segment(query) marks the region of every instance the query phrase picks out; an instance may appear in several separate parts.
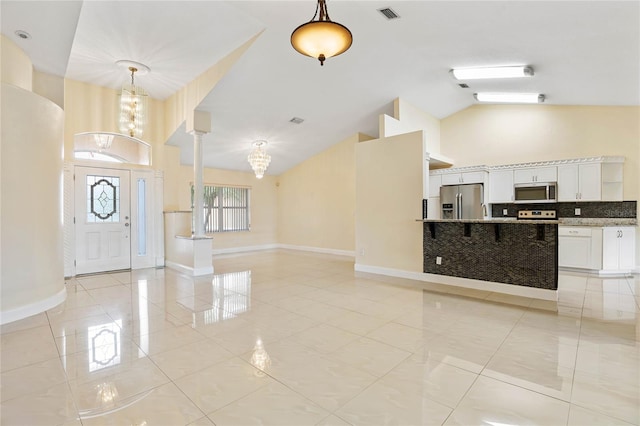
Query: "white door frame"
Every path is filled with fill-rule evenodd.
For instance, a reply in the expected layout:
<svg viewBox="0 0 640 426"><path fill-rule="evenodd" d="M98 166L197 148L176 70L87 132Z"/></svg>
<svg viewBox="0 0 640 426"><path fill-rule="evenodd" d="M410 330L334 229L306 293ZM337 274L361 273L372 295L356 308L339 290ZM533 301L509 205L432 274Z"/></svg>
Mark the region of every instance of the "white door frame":
<svg viewBox="0 0 640 426"><path fill-rule="evenodd" d="M137 269L153 267L164 267L164 231L163 208L163 172L146 167L138 167L128 164L115 164L100 162L75 160L77 161L65 163L63 168L64 208L63 216L64 226L64 277L71 277L76 275L75 261L76 257L76 235L74 222L75 210L75 193L74 176L76 167L88 167L107 171L114 169L130 171L131 227L131 269ZM138 184L145 186L145 208L143 213L138 207ZM145 218L144 227L146 238L142 246L143 252L138 250L140 231L139 223L141 216ZM142 179L143 183L139 183Z"/></svg>

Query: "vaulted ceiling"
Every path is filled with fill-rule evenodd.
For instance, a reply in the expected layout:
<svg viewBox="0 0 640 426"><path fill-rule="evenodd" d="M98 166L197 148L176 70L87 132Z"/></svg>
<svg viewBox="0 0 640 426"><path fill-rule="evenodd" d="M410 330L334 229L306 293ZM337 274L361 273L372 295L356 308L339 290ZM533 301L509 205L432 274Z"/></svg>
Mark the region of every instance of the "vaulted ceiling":
<svg viewBox="0 0 640 426"><path fill-rule="evenodd" d="M128 79L128 72L114 64L119 59L135 60L151 67L151 73L135 78L154 98L165 99L257 34L257 39L197 108L211 112L213 132L204 137L205 166L250 172L246 157L254 139L268 139L272 162L267 174L279 174L358 131L377 137L379 114L392 114L392 102L397 96L441 119L474 104L473 92L483 90L544 92L547 105L640 105L640 1L327 1L330 18L350 28L354 38L351 50L320 65L317 60L295 53L288 40L293 29L312 18L316 5L315 0L279 1L1 1L2 33L16 42L30 57L36 70L117 89ZM533 78L494 82L485 81L471 82L465 90L447 72L453 67L528 64L536 70ZM181 160L188 165L192 162L191 138L180 129L166 142L181 147ZM389 21L377 10L389 6L400 16ZM15 34L16 29L29 32L33 38L24 41ZM288 122L294 116L305 120L301 125Z"/></svg>

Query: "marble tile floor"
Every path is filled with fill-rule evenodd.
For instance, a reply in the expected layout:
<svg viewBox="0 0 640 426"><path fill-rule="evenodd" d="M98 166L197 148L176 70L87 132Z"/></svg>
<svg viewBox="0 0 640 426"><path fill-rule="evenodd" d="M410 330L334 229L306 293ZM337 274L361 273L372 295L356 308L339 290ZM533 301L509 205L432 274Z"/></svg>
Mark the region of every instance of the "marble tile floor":
<svg viewBox="0 0 640 426"><path fill-rule="evenodd" d="M44 313L1 327L0 424L5 425L478 425L640 425L640 277L601 278L579 273L561 273L558 303L449 287L354 272L352 259L312 253L275 250L214 258L215 275L191 278L169 269L152 269L79 277L67 280L67 302Z"/></svg>

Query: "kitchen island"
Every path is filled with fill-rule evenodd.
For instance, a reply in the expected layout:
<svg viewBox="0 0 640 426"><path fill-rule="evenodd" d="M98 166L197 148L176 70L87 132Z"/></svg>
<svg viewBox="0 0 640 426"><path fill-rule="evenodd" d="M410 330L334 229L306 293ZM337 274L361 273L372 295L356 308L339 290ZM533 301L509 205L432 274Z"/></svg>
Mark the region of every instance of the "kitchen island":
<svg viewBox="0 0 640 426"><path fill-rule="evenodd" d="M558 220L525 220L492 218L494 219L423 219L423 250L424 260L423 271L435 282L508 293L551 300L555 300L558 286Z"/></svg>

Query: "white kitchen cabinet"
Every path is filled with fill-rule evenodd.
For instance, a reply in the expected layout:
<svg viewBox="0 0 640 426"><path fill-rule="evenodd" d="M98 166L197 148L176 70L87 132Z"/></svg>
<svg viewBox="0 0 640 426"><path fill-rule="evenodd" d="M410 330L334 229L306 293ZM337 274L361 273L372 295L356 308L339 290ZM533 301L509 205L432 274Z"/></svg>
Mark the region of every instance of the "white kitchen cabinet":
<svg viewBox="0 0 640 426"><path fill-rule="evenodd" d="M550 167L528 168L514 169L514 183L516 184L540 182L556 182L558 178L557 175L558 171L556 166L548 166Z"/></svg>
<svg viewBox="0 0 640 426"><path fill-rule="evenodd" d="M558 266L562 267L598 270L602 269L602 228L592 227L562 226L558 226Z"/></svg>
<svg viewBox="0 0 640 426"><path fill-rule="evenodd" d="M570 164L558 166L558 201L599 201L602 199L601 168L601 163L588 163L584 164Z"/></svg>
<svg viewBox="0 0 640 426"><path fill-rule="evenodd" d="M430 174L429 179L429 192L428 197L430 198L435 197L439 197L440 193L440 188L442 184L442 175Z"/></svg>
<svg viewBox="0 0 640 426"><path fill-rule="evenodd" d="M485 181L486 172L482 171L468 171L470 172L450 173L442 174L442 185L472 184L477 183L484 183Z"/></svg>
<svg viewBox="0 0 640 426"><path fill-rule="evenodd" d="M489 173L489 203L510 203L514 201L514 171L511 169L505 169L503 170L491 170Z"/></svg>
<svg viewBox="0 0 640 426"><path fill-rule="evenodd" d="M430 219L439 219L441 218L441 214L440 197L429 197L428 199L427 210L427 218Z"/></svg>
<svg viewBox="0 0 640 426"><path fill-rule="evenodd" d="M614 273L629 272L635 268L635 227L629 226L623 226L619 227L605 227L603 230L603 242L602 273Z"/></svg>
<svg viewBox="0 0 640 426"><path fill-rule="evenodd" d="M577 164L566 164L558 166L558 201L623 201L623 161L615 157L609 161L604 160L602 161Z"/></svg>

